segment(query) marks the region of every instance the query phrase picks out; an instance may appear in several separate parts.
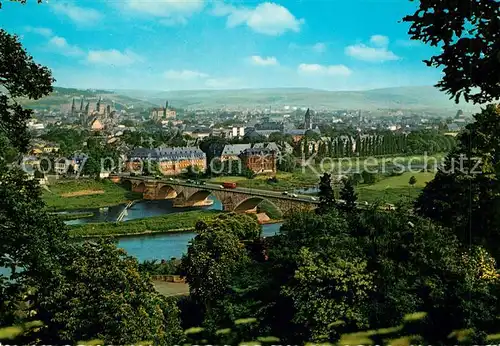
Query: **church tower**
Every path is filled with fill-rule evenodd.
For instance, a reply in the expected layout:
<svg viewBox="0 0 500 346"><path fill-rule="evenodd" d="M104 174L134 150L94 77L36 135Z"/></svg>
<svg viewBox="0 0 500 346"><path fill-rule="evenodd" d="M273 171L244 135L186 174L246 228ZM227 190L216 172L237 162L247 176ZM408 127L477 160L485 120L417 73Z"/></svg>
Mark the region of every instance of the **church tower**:
<svg viewBox="0 0 500 346"><path fill-rule="evenodd" d="M305 117L304 128L306 131L312 129L312 123L311 118L310 109L308 108L305 114Z"/></svg>

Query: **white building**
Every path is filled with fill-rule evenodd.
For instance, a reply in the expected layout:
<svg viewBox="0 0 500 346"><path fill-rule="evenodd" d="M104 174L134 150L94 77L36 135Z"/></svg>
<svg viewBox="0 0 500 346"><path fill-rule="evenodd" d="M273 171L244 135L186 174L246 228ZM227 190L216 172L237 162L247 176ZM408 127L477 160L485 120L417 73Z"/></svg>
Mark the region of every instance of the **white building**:
<svg viewBox="0 0 500 346"><path fill-rule="evenodd" d="M232 136L233 138L242 137L245 135L245 128L241 126L233 126L232 129Z"/></svg>

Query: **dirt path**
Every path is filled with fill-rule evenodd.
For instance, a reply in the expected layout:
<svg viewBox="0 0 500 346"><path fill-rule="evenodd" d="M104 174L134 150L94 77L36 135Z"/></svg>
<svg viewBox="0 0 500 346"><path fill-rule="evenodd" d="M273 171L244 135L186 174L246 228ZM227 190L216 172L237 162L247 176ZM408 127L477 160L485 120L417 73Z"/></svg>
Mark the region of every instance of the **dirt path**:
<svg viewBox="0 0 500 346"><path fill-rule="evenodd" d="M59 195L62 197L72 197L83 196L100 194L104 194L106 192L103 190L82 190L80 191L70 192Z"/></svg>

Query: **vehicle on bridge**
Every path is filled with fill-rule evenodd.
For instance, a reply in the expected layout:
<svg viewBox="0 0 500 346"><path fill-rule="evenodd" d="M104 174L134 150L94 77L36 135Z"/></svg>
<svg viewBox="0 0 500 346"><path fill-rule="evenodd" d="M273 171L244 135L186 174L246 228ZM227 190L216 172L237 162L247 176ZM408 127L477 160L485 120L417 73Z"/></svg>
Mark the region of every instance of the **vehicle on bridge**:
<svg viewBox="0 0 500 346"><path fill-rule="evenodd" d="M234 182L225 182L221 185L225 188L228 189L233 189L237 187L237 184Z"/></svg>

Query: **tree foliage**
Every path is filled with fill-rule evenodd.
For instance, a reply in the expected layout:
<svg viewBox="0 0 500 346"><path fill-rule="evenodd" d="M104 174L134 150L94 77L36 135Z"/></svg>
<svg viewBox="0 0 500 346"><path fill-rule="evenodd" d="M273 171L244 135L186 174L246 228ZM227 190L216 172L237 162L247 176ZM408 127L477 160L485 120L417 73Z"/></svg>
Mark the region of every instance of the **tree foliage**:
<svg viewBox="0 0 500 346"><path fill-rule="evenodd" d="M469 100L475 103L485 103L500 98L500 40L498 33L500 26L500 8L498 0L465 0L463 1L420 1L418 9L412 14L404 17L403 21L411 24L409 31L411 38L440 48L440 53L424 61L427 65L443 69L444 75L436 86L451 96L458 103L461 96L468 102Z"/></svg>
<svg viewBox="0 0 500 346"><path fill-rule="evenodd" d="M92 243L86 242L66 247L60 261L61 269L58 274L47 280L47 284L36 292L35 304L37 315L46 325L36 336L51 344L71 343L78 340L86 340L99 339L108 344L131 344L146 340L150 340L156 344L171 344L178 341L182 332L180 328L177 306L156 292L148 277L139 272L137 260L126 255L124 250L119 249L111 242Z"/></svg>
<svg viewBox="0 0 500 346"><path fill-rule="evenodd" d="M332 210L336 205L331 179L331 175L325 172L320 179L319 188L319 200L320 202L318 208L316 209L317 213L322 214L326 213Z"/></svg>
<svg viewBox="0 0 500 346"><path fill-rule="evenodd" d="M15 98L23 97L33 99L38 99L48 94L52 91L52 83L54 80L49 69L35 63L32 58L24 49L19 41L17 36L11 35L4 30L0 28L0 47L2 54L0 54L0 86L8 92L0 94L0 130L4 132L12 144L23 151L25 151L28 144L28 135L26 127L28 121L32 115L32 110L23 109L21 105L16 102Z"/></svg>
<svg viewBox="0 0 500 346"><path fill-rule="evenodd" d="M339 204L339 208L347 212L352 212L356 210L357 206L357 195L355 191L353 182L353 178L344 178L342 181L342 186L340 192L340 199L343 200L343 203Z"/></svg>
<svg viewBox="0 0 500 346"><path fill-rule="evenodd" d="M500 219L497 212L500 205L500 187L498 175L500 171L500 143L497 134L500 129L500 107L490 105L475 116L475 122L467 126L465 131L458 136L458 146L448 156L443 167L439 169L434 179L428 183L416 201L415 208L418 213L455 230L458 237L466 244L471 243L487 247L498 260L499 253L495 245L500 239Z"/></svg>

